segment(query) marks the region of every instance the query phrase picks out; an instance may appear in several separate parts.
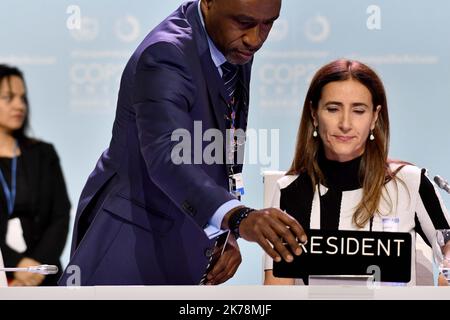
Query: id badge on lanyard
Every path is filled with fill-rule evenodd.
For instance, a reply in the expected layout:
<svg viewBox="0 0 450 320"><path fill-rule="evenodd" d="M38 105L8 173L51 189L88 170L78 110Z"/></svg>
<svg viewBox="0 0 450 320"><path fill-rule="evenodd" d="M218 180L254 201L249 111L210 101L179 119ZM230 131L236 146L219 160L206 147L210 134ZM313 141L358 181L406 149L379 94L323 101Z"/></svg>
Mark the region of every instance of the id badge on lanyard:
<svg viewBox="0 0 450 320"><path fill-rule="evenodd" d="M244 190L243 176L242 173L235 173L237 174L233 174L229 175L229 192L234 195L238 200L245 193Z"/></svg>
<svg viewBox="0 0 450 320"><path fill-rule="evenodd" d="M397 217L385 217L387 218L382 218L382 221L383 231L390 232L398 232L399 228L399 218Z"/></svg>

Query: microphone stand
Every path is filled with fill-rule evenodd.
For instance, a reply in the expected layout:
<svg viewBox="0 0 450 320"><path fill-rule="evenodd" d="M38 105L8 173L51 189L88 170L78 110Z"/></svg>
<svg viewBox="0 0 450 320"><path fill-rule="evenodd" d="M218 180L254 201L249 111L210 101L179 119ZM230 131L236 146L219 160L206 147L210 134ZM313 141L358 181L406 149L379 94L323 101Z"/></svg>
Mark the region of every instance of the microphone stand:
<svg viewBox="0 0 450 320"><path fill-rule="evenodd" d="M56 274L58 271L58 267L54 265L37 265L39 266L34 266L22 268L11 268L3 267L5 268L0 268L0 271L9 272L28 272L40 274L45 275L52 274Z"/></svg>
<svg viewBox="0 0 450 320"><path fill-rule="evenodd" d="M438 175L434 177L434 181L439 187L445 191L450 194L450 186L448 182L444 179Z"/></svg>

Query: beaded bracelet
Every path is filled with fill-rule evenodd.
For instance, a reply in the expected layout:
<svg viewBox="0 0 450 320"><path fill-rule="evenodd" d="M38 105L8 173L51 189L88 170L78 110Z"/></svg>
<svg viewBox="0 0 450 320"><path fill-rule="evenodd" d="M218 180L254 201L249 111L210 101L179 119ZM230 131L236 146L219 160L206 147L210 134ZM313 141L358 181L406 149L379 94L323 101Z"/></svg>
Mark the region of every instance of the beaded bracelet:
<svg viewBox="0 0 450 320"><path fill-rule="evenodd" d="M239 229L241 223L252 211L256 211L257 210L247 207L243 207L243 208L236 210L236 212L232 214L230 218L229 219L229 228L237 240L240 236Z"/></svg>

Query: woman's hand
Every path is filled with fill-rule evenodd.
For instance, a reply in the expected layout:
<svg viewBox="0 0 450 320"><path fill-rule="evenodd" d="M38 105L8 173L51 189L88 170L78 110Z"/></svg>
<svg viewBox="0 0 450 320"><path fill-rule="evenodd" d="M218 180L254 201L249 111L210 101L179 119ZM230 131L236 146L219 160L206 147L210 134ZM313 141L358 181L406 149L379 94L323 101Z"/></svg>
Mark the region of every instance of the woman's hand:
<svg viewBox="0 0 450 320"><path fill-rule="evenodd" d="M28 272L15 272L13 281L10 284L10 286L38 286L42 283L45 278L45 275L32 273ZM18 263L17 267L20 268L28 268L28 267L40 265L39 262L31 258L25 257Z"/></svg>

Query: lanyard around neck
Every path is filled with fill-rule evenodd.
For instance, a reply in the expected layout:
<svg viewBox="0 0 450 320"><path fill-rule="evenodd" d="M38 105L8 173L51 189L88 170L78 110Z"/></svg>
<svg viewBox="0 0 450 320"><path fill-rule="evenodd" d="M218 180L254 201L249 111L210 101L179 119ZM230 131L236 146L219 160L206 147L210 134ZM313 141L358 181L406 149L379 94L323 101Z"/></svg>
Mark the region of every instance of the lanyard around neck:
<svg viewBox="0 0 450 320"><path fill-rule="evenodd" d="M5 196L7 203L8 215L11 215L14 209L14 205L16 193L16 182L17 160L17 155L18 143L16 139L13 154L11 169L11 189L9 188L5 178L1 170L0 171L0 181L2 185Z"/></svg>

